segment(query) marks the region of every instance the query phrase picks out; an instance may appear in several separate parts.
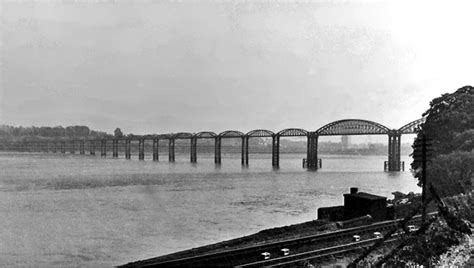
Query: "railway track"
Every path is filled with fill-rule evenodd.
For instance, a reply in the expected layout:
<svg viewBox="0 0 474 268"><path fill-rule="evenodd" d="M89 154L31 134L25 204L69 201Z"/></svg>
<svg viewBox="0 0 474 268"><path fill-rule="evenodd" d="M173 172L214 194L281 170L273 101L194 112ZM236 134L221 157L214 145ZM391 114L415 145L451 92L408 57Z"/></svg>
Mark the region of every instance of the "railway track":
<svg viewBox="0 0 474 268"><path fill-rule="evenodd" d="M375 223L368 225L340 230L333 232L313 235L252 246L206 254L176 259L164 260L160 257L134 262L119 267L221 267L232 267L236 266L247 267L245 263L259 263L269 256L269 260L275 260L283 258L287 259L302 257L298 254L312 254L307 252L312 252L320 250L321 255L329 249L336 248L330 243L348 243L339 247L347 247L340 250L348 250L353 245L361 245L374 242L372 238L359 242L349 243L355 235L362 236L373 235L374 232L383 232L396 228L402 219L387 221ZM413 225L418 224L421 220L421 216L415 216L408 224ZM262 253L267 253L267 256L263 256Z"/></svg>
<svg viewBox="0 0 474 268"><path fill-rule="evenodd" d="M321 249L314 250L296 254L260 261L254 262L236 266L236 268L265 267L294 267L298 263L306 261L313 261L331 256L357 251L370 246L376 243L380 238L373 238L362 241L354 242L337 246ZM386 241L387 243L396 241L398 239L391 239Z"/></svg>

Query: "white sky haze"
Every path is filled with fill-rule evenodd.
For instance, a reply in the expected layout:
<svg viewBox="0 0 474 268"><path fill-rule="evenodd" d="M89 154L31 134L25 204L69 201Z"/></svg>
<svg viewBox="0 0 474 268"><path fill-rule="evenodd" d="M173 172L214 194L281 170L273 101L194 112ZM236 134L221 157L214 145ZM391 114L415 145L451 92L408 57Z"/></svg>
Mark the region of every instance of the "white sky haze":
<svg viewBox="0 0 474 268"><path fill-rule="evenodd" d="M371 120L395 129L420 117L433 98L472 83L474 76L474 22L472 18L474 2L398 1L369 2L355 1L320 2L296 1L273 2L255 1L122 1L1 1L0 94L0 124L32 126L84 125L111 133L118 126L125 133L137 134L236 129L244 132L262 128L277 131L292 126L314 131L327 123L340 119L355 118Z"/></svg>

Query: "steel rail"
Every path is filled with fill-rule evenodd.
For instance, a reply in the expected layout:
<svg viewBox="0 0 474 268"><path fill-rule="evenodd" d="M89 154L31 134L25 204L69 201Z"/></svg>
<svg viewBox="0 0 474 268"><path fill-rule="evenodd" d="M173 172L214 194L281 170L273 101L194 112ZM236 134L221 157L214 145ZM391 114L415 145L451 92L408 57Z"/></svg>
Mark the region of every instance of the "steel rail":
<svg viewBox="0 0 474 268"><path fill-rule="evenodd" d="M398 220L385 221L363 226L350 228L321 234L312 235L273 242L251 246L234 249L212 253L161 261L161 257L154 258L135 262L126 264L119 267L180 267L190 265L191 263L208 262L214 260L222 259L224 260L229 257L234 258L247 254L272 250L290 247L294 245L306 244L312 242L322 242L356 234L364 234L369 232L386 230L397 226L402 219L396 219ZM415 216L409 223L415 223L421 221L421 216Z"/></svg>
<svg viewBox="0 0 474 268"><path fill-rule="evenodd" d="M370 246L382 238L372 238L362 241L354 242L338 246L328 247L330 248L319 249L301 253L281 257L260 261L246 264L235 266L236 268L253 267L276 267L288 265L303 261L308 261L326 257L332 255L350 252L351 251L359 250L363 247ZM386 241L387 243L392 242L399 239L391 239Z"/></svg>

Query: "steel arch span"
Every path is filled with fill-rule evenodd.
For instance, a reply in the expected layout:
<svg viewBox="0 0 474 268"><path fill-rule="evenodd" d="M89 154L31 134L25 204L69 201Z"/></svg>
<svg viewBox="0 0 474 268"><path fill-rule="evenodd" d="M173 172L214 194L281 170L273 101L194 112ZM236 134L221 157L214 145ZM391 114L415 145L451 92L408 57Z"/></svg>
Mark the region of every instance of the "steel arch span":
<svg viewBox="0 0 474 268"><path fill-rule="evenodd" d="M288 137L303 136L307 136L309 132L303 129L295 128L288 128L290 129L285 129L278 132L277 135L277 136L284 137Z"/></svg>
<svg viewBox="0 0 474 268"><path fill-rule="evenodd" d="M245 134L246 137L272 137L275 133L269 130L259 129L257 130L253 130Z"/></svg>
<svg viewBox="0 0 474 268"><path fill-rule="evenodd" d="M375 135L388 134L390 130L389 128L378 123L366 120L356 119L345 119L332 122L318 129L316 133L321 136L338 135Z"/></svg>
<svg viewBox="0 0 474 268"><path fill-rule="evenodd" d="M214 138L218 135L216 133L209 131L202 131L204 132L199 132L195 134L194 133L194 137L201 138Z"/></svg>
<svg viewBox="0 0 474 268"><path fill-rule="evenodd" d="M189 139L193 137L194 135L193 133L183 132L179 132L181 133L177 133L171 136L173 137L170 138L177 139Z"/></svg>
<svg viewBox="0 0 474 268"><path fill-rule="evenodd" d="M228 130L223 132L218 135L219 138L223 137L226 138L239 138L244 136L244 134L242 132L234 130Z"/></svg>
<svg viewBox="0 0 474 268"><path fill-rule="evenodd" d="M161 139L168 139L173 138L171 137L175 134L160 134L156 136L156 138Z"/></svg>
<svg viewBox="0 0 474 268"><path fill-rule="evenodd" d="M413 121L401 127L398 131L399 133L404 134L414 134L418 133L416 131L420 125L424 123L426 120L426 118L424 116L423 118Z"/></svg>

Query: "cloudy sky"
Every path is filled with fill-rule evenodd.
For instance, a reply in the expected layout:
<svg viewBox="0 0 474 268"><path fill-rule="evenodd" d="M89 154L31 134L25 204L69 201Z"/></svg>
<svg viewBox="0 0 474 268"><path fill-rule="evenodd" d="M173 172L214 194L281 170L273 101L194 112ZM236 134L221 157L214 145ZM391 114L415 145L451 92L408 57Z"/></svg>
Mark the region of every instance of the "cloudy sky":
<svg viewBox="0 0 474 268"><path fill-rule="evenodd" d="M111 132L118 126L123 132L135 134L234 129L245 131L262 128L278 131L284 128L295 127L314 130L331 121L349 118L368 119L395 129L419 117L433 98L474 82L474 40L472 14L474 5L469 2L357 1L316 2L300 1L177 1L70 1L6 1L0 1L1 30L0 41L0 124L35 126L87 125L94 129Z"/></svg>

